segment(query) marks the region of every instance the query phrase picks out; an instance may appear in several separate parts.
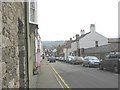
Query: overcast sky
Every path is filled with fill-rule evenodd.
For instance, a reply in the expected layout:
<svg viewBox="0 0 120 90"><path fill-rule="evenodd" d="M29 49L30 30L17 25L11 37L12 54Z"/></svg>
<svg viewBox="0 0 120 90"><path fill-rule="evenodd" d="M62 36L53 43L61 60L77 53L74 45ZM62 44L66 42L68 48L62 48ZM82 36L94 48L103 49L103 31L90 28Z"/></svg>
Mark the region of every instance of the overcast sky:
<svg viewBox="0 0 120 90"><path fill-rule="evenodd" d="M96 28L96 31L101 34L108 38L113 38L118 36L118 1L120 0L38 0L38 18L39 32L41 36L42 41L47 40L47 41L52 40L52 41L57 40L67 40L71 37L75 36L75 34L80 34L80 30L84 28L86 33L90 31L90 24L95 24Z"/></svg>

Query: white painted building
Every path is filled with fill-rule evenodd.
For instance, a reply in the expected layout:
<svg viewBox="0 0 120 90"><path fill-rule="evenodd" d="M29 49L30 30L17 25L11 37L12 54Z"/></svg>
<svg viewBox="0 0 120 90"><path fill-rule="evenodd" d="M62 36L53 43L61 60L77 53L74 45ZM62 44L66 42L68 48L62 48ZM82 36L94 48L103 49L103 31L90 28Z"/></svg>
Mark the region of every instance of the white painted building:
<svg viewBox="0 0 120 90"><path fill-rule="evenodd" d="M102 35L96 32L95 30L95 26L96 25L92 24L90 26L90 32L86 33L85 32L84 30L81 30L81 36L80 36L76 34L76 39L71 42L71 48L69 52L70 53L72 53L72 55L79 56L80 56L84 49L88 48L97 47L104 45L107 45L108 43L108 39Z"/></svg>
<svg viewBox="0 0 120 90"><path fill-rule="evenodd" d="M108 43L108 39L102 35L96 32L95 30L95 26L96 25L92 24L90 26L90 32L87 33L82 35L81 36L79 39L79 47L80 49L83 48L85 49L86 48L96 47L104 45L107 45Z"/></svg>
<svg viewBox="0 0 120 90"><path fill-rule="evenodd" d="M71 45L71 49L72 51L76 51L77 49L77 41L76 40L72 42Z"/></svg>
<svg viewBox="0 0 120 90"><path fill-rule="evenodd" d="M67 58L68 54L68 50L69 49L65 48L63 50L65 61Z"/></svg>
<svg viewBox="0 0 120 90"><path fill-rule="evenodd" d="M71 53L74 57L75 56L77 55L78 57L78 52L77 52L79 48L79 34L76 34L75 38L77 39L73 40L72 39L71 46Z"/></svg>
<svg viewBox="0 0 120 90"><path fill-rule="evenodd" d="M67 41L65 41L65 46L63 50L65 60L67 60L68 56L71 55L71 44L72 40L71 39Z"/></svg>

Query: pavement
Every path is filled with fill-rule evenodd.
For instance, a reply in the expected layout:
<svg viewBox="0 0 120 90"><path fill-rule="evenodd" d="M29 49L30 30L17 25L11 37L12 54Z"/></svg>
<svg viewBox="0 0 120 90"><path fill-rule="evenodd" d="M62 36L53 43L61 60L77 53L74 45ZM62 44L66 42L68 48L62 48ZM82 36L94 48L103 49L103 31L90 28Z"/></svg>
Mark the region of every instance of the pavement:
<svg viewBox="0 0 120 90"><path fill-rule="evenodd" d="M30 86L28 87L33 88L63 88L62 83L61 85L60 81L56 75L55 72L49 63L46 59L45 59L41 61L41 65L39 69L40 73L36 75L33 75L32 79L30 81Z"/></svg>

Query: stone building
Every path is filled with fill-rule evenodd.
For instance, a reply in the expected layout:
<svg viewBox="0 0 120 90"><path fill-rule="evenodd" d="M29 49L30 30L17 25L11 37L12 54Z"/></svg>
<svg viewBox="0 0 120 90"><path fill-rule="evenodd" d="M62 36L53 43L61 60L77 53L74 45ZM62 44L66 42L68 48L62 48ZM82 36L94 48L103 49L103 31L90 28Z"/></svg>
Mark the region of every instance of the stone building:
<svg viewBox="0 0 120 90"><path fill-rule="evenodd" d="M0 22L0 90L2 87L2 45L1 47L2 43L1 45L2 41L2 22ZM0 21L2 21L2 4L0 0Z"/></svg>
<svg viewBox="0 0 120 90"><path fill-rule="evenodd" d="M27 2L23 2L23 0L19 0L19 2L12 2L14 1L8 2L3 2L5 1L0 2L0 89L3 88L28 88L30 83L29 81L33 75L33 71L36 58L35 55L35 30L39 29L38 28L38 24L35 21L37 20L36 15L37 15L36 11L32 11L35 13L32 13L31 6L33 10L36 10L37 8L36 4L34 9L34 4L37 3L35 0L31 0L33 1L31 3L30 0L27 0Z"/></svg>
<svg viewBox="0 0 120 90"><path fill-rule="evenodd" d="M2 40L1 44L2 50L2 83L2 88L24 88L28 87L28 82L27 84L28 76L27 66L26 43L26 26L25 15L26 17L25 8L25 3L23 2L0 2L1 6L2 18L2 31L1 36Z"/></svg>

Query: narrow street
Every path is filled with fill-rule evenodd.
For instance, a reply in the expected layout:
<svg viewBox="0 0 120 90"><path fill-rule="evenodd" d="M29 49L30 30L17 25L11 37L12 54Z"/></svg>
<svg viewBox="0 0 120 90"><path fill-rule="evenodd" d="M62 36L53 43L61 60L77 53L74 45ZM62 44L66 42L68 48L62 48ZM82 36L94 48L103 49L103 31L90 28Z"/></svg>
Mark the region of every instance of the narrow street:
<svg viewBox="0 0 120 90"><path fill-rule="evenodd" d="M23 89L27 90L34 89L40 89L45 88L49 90L57 89L62 90L72 90L76 89L85 90L118 90L120 81L118 77L118 73L120 73L120 26L117 26L120 21L120 17L115 16L117 15L120 16L120 0L104 0L0 0L0 90L13 89ZM90 68L93 66L97 66L100 68ZM82 65L73 65L75 64L84 64ZM112 71L106 71L110 69Z"/></svg>
<svg viewBox="0 0 120 90"><path fill-rule="evenodd" d="M106 70L102 71L97 68L91 68L83 67L80 65L73 65L66 63L57 61L56 63L50 63L50 65L54 67L54 68L65 81L69 86L71 88L118 88L118 74L112 73L114 72L104 71Z"/></svg>

